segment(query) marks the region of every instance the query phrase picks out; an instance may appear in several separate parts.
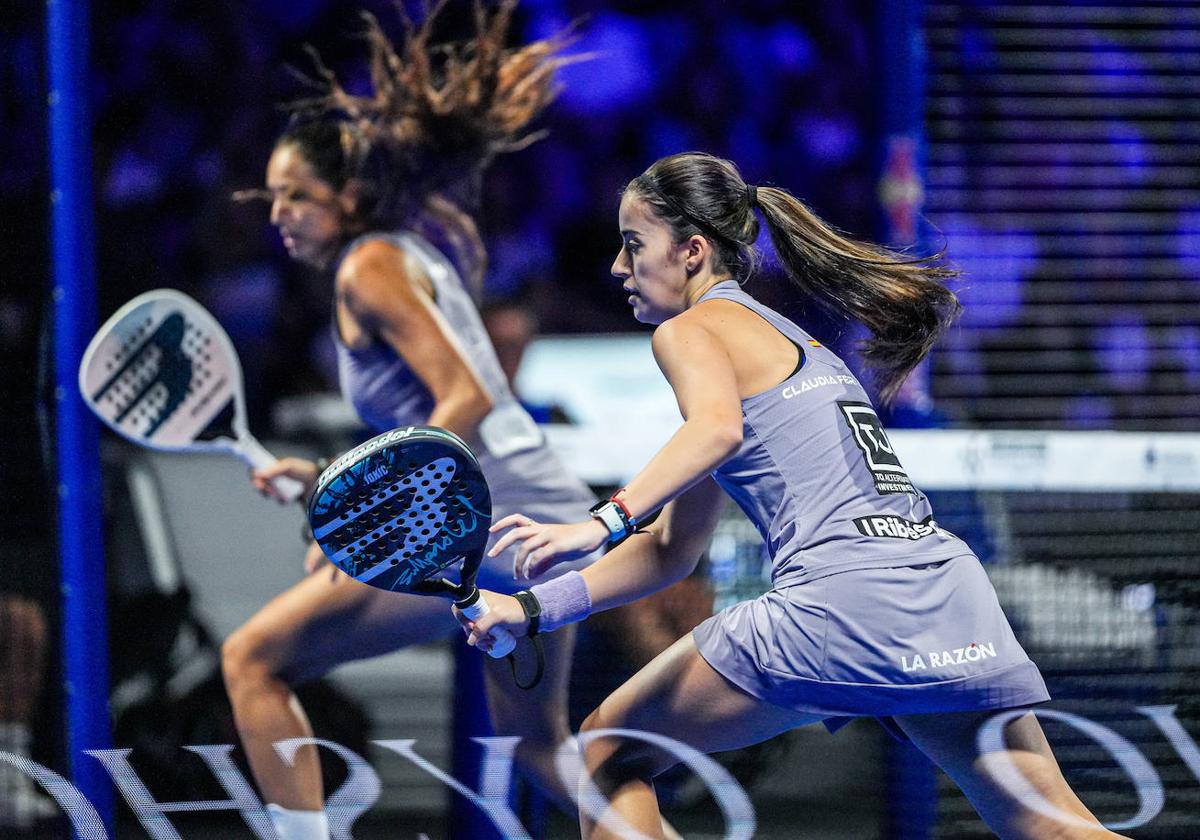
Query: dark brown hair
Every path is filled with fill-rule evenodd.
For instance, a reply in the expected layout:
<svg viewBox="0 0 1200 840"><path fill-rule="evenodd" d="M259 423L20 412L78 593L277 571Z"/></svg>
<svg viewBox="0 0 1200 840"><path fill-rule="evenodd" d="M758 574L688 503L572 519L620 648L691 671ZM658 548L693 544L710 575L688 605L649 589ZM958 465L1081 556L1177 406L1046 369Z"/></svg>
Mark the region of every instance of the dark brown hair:
<svg viewBox="0 0 1200 840"><path fill-rule="evenodd" d="M642 198L671 227L678 243L697 233L708 239L715 249L715 268L744 283L760 260L754 244L760 228L753 208L759 208L784 271L802 290L827 309L862 322L872 334L862 345L863 358L876 374L882 402L891 402L909 373L924 358L962 309L955 295L944 284L958 273L935 263L940 255L918 260L874 244L857 241L830 226L796 197L777 187L748 187L733 162L702 153L689 152L660 159L625 188Z"/></svg>
<svg viewBox="0 0 1200 840"><path fill-rule="evenodd" d="M406 15L402 3L395 4L404 26L403 38L394 45L373 15L363 12L370 51L371 95L351 95L315 54L321 94L292 104L293 121L275 145L295 144L320 178L339 190L352 178L361 181L357 216L368 228L386 228L409 222L433 193L470 181L498 154L522 149L541 135L525 133L528 125L556 96L555 71L571 59L559 55L570 39L562 35L510 50L504 44L517 0L505 0L492 12L475 2L475 35L464 42L432 45L432 27L446 0L441 0L418 26Z"/></svg>

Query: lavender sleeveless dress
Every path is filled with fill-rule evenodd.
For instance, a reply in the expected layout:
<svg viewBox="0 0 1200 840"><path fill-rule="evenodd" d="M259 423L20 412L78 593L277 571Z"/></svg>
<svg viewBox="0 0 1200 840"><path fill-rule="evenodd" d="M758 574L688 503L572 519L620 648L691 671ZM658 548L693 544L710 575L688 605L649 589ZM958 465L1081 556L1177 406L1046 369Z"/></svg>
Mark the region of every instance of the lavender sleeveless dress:
<svg viewBox="0 0 1200 840"><path fill-rule="evenodd" d="M405 232L371 233L354 240L342 251L342 258L368 239L383 239L418 261L432 282L436 306L495 406L479 427L480 442L473 445L492 494L494 520L515 512L525 513L536 520L553 523L587 520L593 496L586 486L566 468L548 446L541 431L512 394L474 304L452 262L417 233ZM377 433L399 426L422 424L427 421L436 403L429 389L389 345L379 342L359 351L344 345L335 322L332 326L338 360L340 389L363 421ZM530 584L513 580L512 552L506 552L499 557L485 559L477 580L482 587L509 594ZM590 558L554 566L542 580L588 565Z"/></svg>
<svg viewBox="0 0 1200 840"><path fill-rule="evenodd" d="M773 589L759 598L731 606L701 624L693 633L699 652L714 669L754 697L807 714L823 716L832 731L856 715L881 717L939 711L1003 709L1049 700L1041 675L1014 637L981 564L964 542L938 526L927 499L909 480L863 388L839 358L790 321L756 301L733 282L718 284L700 300L727 299L751 309L799 347L803 358L800 368L776 387L742 400L744 439L739 451L712 474L715 480L734 499L762 535L772 559Z"/></svg>

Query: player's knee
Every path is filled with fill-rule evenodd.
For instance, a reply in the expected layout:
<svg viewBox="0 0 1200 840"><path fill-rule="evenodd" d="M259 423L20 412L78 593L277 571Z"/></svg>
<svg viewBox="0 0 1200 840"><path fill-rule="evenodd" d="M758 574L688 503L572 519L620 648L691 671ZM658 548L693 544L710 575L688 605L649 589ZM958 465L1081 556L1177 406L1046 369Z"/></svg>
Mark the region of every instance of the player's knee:
<svg viewBox="0 0 1200 840"><path fill-rule="evenodd" d="M631 778L652 778L676 763L671 758L645 741L635 738L606 737L600 736L589 739L584 751L585 764L592 775L599 780L607 779L615 781ZM598 733L608 729L627 729L628 717L611 704L605 703L590 714L581 725L580 734Z"/></svg>
<svg viewBox="0 0 1200 840"><path fill-rule="evenodd" d="M600 730L613 728L602 704L588 715L581 724L579 732L581 736L590 735ZM589 767L593 768L604 759L611 750L604 739L588 738L584 751L584 756Z"/></svg>
<svg viewBox="0 0 1200 840"><path fill-rule="evenodd" d="M581 732L595 732L599 730L616 729L640 730L646 722L646 713L641 711L636 707L609 697L586 718L581 727Z"/></svg>
<svg viewBox="0 0 1200 840"><path fill-rule="evenodd" d="M253 685L271 677L273 669L265 654L263 640L258 633L243 627L231 634L221 645L221 661L223 677L227 687L231 694L242 688Z"/></svg>
<svg viewBox="0 0 1200 840"><path fill-rule="evenodd" d="M616 728L621 727L621 721L617 720L606 703L602 703L585 718L580 727L580 734L588 733L603 729Z"/></svg>

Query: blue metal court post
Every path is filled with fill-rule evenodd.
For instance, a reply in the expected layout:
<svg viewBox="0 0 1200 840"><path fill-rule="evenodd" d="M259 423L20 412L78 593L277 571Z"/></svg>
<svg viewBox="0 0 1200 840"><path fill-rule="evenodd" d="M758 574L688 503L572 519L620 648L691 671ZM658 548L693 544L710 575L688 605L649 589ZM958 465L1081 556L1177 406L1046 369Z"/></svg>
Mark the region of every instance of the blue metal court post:
<svg viewBox="0 0 1200 840"><path fill-rule="evenodd" d="M922 220L924 156L925 55L922 24L925 7L924 0L884 0L877 7L878 87L881 142L879 192L883 240L894 246L917 245L922 253ZM935 767L916 747L890 739L886 749L887 818L886 836L900 840L928 840L933 834L937 819L937 779ZM912 373L920 378L915 387L926 397L927 363Z"/></svg>
<svg viewBox="0 0 1200 840"><path fill-rule="evenodd" d="M456 633L451 642L454 659L454 683L452 689L452 775L467 787L474 788L479 784L480 746L470 739L493 735L486 697L483 654L469 645ZM483 811L455 793L450 799L448 827L450 840L502 840L501 835Z"/></svg>
<svg viewBox="0 0 1200 840"><path fill-rule="evenodd" d="M76 370L96 321L96 287L93 226L91 137L88 96L89 5L85 0L48 0L46 21L52 240L55 402L57 435L58 525L62 596L61 622L66 736L71 780L110 827L113 813L113 790L103 767L83 751L107 748L112 740L108 702L108 653L98 428L78 393Z"/></svg>

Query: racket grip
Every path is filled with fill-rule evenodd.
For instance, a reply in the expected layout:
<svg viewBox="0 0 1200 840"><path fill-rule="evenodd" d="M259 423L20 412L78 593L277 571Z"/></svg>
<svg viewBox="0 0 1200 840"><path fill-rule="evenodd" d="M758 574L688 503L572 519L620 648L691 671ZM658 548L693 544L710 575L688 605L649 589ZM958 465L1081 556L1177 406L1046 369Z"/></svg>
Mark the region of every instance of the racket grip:
<svg viewBox="0 0 1200 840"><path fill-rule="evenodd" d="M292 502L301 498L305 491L304 483L286 476L279 476L272 480L271 484L285 502Z"/></svg>
<svg viewBox="0 0 1200 840"><path fill-rule="evenodd" d="M259 468L273 465L278 459L262 446L253 436L247 434L237 440L237 453L251 468ZM286 502L291 502L301 498L305 491L305 486L302 482L287 476L279 476L269 481L273 488Z"/></svg>
<svg viewBox="0 0 1200 840"><path fill-rule="evenodd" d="M516 647L516 640L506 628L500 627L493 627L489 632L495 641L491 650L487 651L492 658L501 658L509 654ZM463 615L473 621L490 612L490 608L481 593L475 603L460 610Z"/></svg>

